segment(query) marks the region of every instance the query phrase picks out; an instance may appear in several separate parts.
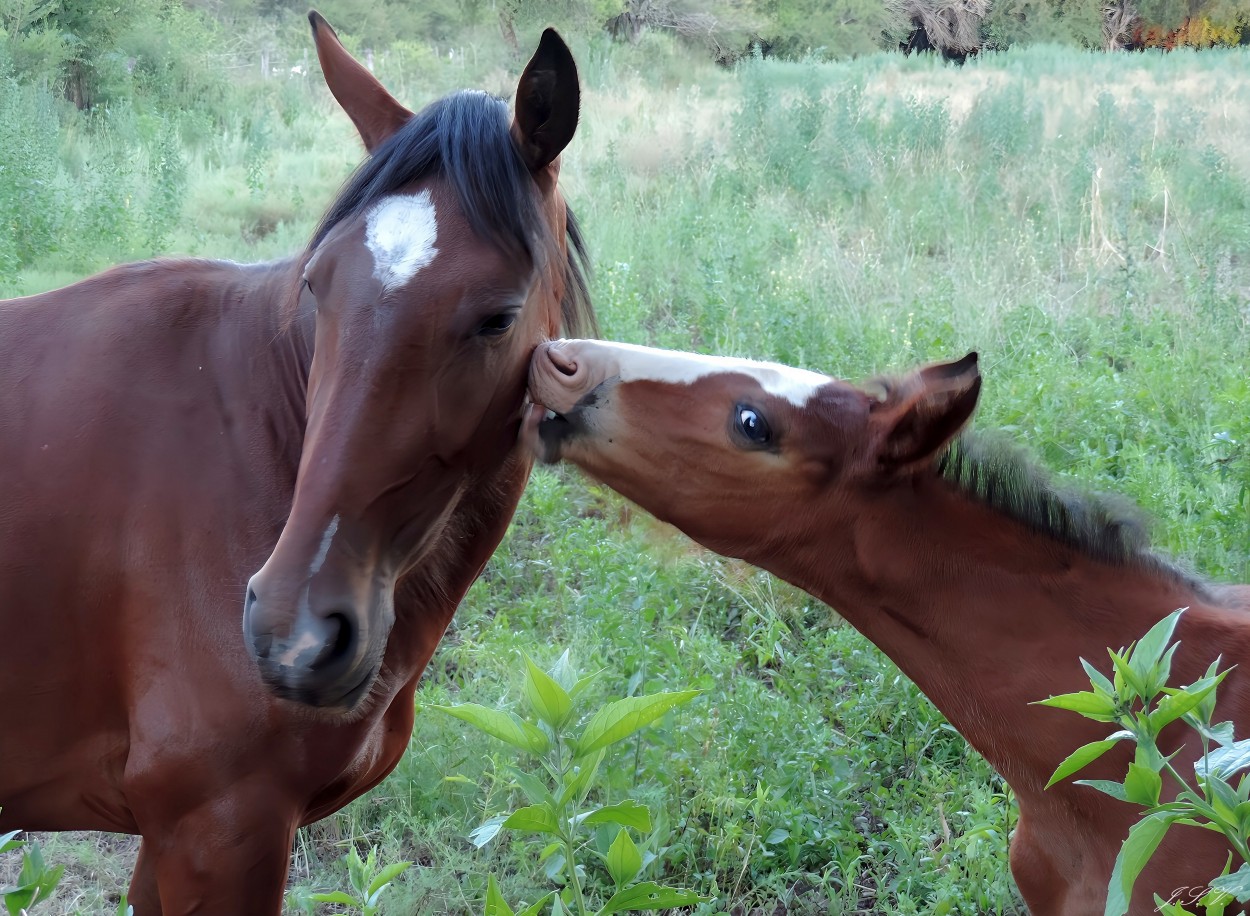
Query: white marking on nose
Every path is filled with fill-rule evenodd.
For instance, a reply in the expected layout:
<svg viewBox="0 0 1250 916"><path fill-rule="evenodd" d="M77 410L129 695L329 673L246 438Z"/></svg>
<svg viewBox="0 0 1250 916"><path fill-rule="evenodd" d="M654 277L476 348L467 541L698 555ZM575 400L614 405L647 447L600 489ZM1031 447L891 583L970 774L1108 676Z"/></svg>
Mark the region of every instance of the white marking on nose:
<svg viewBox="0 0 1250 916"><path fill-rule="evenodd" d="M293 666L299 657L308 650L316 647L318 643L316 637L310 632L306 631L284 651L277 656L276 660L279 665L289 667Z"/></svg>
<svg viewBox="0 0 1250 916"><path fill-rule="evenodd" d="M315 576L325 562L332 540L338 529L340 518L337 514L332 519L322 537L318 551L310 566L310 577Z"/></svg>
<svg viewBox="0 0 1250 916"><path fill-rule="evenodd" d="M783 365L737 358L670 351L624 343L601 341L578 340L565 342L557 341L552 346L568 346L574 358L585 352L591 364L600 359L610 360L617 372L606 372L607 378L614 374L624 382L646 380L675 384L690 384L711 374L738 373L752 377L770 394L802 408L817 389L831 382L831 378L815 372Z"/></svg>
<svg viewBox="0 0 1250 916"><path fill-rule="evenodd" d="M374 276L387 291L403 286L420 270L430 264L438 253L435 243L437 236L436 210L429 191L424 190L415 195L395 195L378 202L366 214L366 244L374 258Z"/></svg>

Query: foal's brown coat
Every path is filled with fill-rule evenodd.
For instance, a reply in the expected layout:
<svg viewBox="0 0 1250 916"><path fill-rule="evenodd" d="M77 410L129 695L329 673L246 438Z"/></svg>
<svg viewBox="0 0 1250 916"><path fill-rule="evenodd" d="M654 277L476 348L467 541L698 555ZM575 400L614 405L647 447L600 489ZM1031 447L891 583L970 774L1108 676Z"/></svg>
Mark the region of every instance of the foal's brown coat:
<svg viewBox="0 0 1250 916"><path fill-rule="evenodd" d="M565 246L565 205L557 189L558 155L576 124L578 89L571 56L554 31L546 34L519 87L511 131L504 103L477 93L454 96L414 117L348 56L324 20L312 13L313 32L327 79L383 171L360 201L426 201L437 216L436 257L408 284L382 289L366 244L365 216L343 203L333 227L296 259L253 267L203 261L160 261L122 266L57 292L0 303L0 693L5 707L0 765L0 826L42 830L93 829L144 835L129 897L137 915L279 913L294 830L337 809L381 780L395 765L410 738L416 682L460 600L503 534L527 479L531 459L515 445L530 352L559 328L562 302L579 282ZM446 124L448 141L471 190L487 172L514 194L485 204L451 181L451 164L386 185L386 174L408 174L390 137L415 139L436 152ZM332 630L327 652L344 656L344 665L261 665L271 686L325 710L277 699L265 688L255 662L291 635L310 644L318 626ZM245 583L265 563L269 575L264 607L250 603L249 647L241 631ZM478 230L519 225L507 207L519 200L531 214L531 237L490 238ZM334 587L331 623L314 601ZM323 535L331 513L337 537Z"/></svg>
<svg viewBox="0 0 1250 916"><path fill-rule="evenodd" d="M1020 821L1011 846L1011 870L1034 916L1101 914L1114 858L1139 809L1068 782L1043 790L1054 768L1079 745L1105 737L1105 726L1031 702L1088 686L1077 657L1105 667L1107 647L1124 647L1167 613L1184 606L1173 673L1176 684L1197 680L1216 656L1237 667L1220 687L1219 717L1250 722L1250 587L1204 588L1137 544L1133 528L1099 523L1101 513L1070 499L1064 516L1057 496L1038 483L1031 494L971 486L938 461L975 408L980 386L975 356L862 388L773 368L589 341L565 341L539 348L531 370L531 395L559 415L546 420L536 407L524 433L546 460L567 459L717 552L748 560L803 588L832 606L894 661L1007 780L1019 799ZM1218 834L1176 827L1138 882L1132 913L1153 913L1151 896L1199 886L1221 871L1229 850ZM1120 779L1129 760L1127 749L1103 759L1085 775ZM1200 743L1177 726L1164 750L1189 740L1175 763L1189 773ZM999 474L988 457L977 472Z"/></svg>

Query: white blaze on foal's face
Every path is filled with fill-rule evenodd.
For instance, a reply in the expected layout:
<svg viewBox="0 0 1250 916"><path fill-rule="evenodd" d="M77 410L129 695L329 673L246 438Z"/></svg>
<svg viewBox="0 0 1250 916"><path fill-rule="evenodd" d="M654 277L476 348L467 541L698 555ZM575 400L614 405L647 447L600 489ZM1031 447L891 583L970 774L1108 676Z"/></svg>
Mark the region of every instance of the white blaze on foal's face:
<svg viewBox="0 0 1250 916"><path fill-rule="evenodd" d="M595 341L577 341L575 354L589 351L588 356L596 361L609 360L615 370L601 373L607 378L617 374L622 382L649 381L676 384L691 384L707 376L724 373L740 373L754 378L768 394L781 398L798 407L803 407L816 390L832 381L829 377L810 371L777 364L737 358L668 351L629 344ZM560 347L558 340L552 347Z"/></svg>
<svg viewBox="0 0 1250 916"><path fill-rule="evenodd" d="M398 195L387 198L374 205L366 215L366 244L374 259L374 276L387 291L402 287L420 270L430 264L438 253L435 243L437 238L436 209L429 190L424 190L414 195Z"/></svg>

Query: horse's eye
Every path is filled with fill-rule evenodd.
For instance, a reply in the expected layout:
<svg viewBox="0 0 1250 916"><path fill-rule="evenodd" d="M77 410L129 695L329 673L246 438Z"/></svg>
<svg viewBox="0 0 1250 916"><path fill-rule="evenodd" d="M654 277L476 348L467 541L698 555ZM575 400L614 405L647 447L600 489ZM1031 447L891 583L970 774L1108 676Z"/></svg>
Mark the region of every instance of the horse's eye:
<svg viewBox="0 0 1250 916"><path fill-rule="evenodd" d="M516 321L518 313L514 311L506 311L492 316L482 323L479 329L479 334L487 336L498 336L509 330Z"/></svg>
<svg viewBox="0 0 1250 916"><path fill-rule="evenodd" d="M738 431L751 443L757 445L766 445L771 441L772 435L768 424L763 415L755 409L745 405L738 405L735 409L735 424Z"/></svg>

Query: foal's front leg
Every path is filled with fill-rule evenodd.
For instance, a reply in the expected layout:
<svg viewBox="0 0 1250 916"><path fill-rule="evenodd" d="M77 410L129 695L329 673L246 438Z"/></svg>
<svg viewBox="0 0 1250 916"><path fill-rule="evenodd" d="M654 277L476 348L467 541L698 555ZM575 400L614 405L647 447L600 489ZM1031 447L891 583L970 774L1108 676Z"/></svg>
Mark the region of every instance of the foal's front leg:
<svg viewBox="0 0 1250 916"><path fill-rule="evenodd" d="M276 792L231 788L223 795L202 804L170 821L153 814L139 820L145 836L131 886L135 916L280 916L298 813L275 804Z"/></svg>

